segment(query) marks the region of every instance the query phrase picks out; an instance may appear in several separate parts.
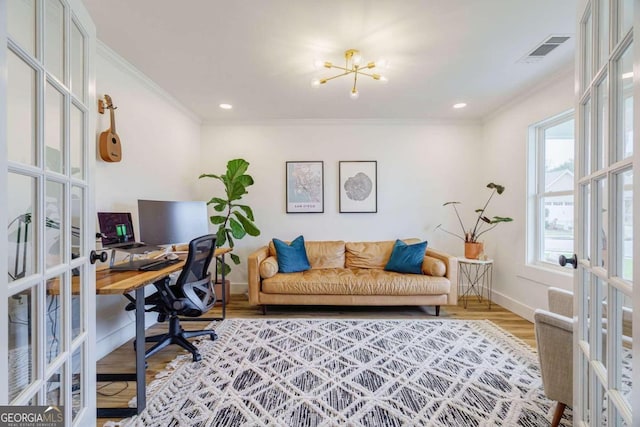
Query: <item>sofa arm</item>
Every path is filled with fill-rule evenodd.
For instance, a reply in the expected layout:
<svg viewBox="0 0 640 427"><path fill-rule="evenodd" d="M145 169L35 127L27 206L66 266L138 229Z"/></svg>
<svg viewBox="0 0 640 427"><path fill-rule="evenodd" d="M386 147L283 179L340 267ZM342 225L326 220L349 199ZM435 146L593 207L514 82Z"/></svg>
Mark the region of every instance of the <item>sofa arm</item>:
<svg viewBox="0 0 640 427"><path fill-rule="evenodd" d="M249 255L248 260L248 290L249 304L253 306L260 305L259 295L261 288L261 279L259 271L260 263L269 256L269 250L268 246L264 246Z"/></svg>
<svg viewBox="0 0 640 427"><path fill-rule="evenodd" d="M458 261L457 257L429 248L428 247L425 255L439 259L445 263L446 269L445 277L449 280L451 285L449 294L447 304L452 305L457 305L458 270Z"/></svg>

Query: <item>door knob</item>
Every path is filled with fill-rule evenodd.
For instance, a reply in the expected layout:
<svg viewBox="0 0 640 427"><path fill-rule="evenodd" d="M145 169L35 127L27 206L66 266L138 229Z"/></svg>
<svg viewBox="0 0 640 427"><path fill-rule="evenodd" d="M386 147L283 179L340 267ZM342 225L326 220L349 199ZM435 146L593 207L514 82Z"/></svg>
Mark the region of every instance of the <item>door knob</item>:
<svg viewBox="0 0 640 427"><path fill-rule="evenodd" d="M102 262L106 262L108 258L108 254L104 251L99 253L94 250L92 250L90 254L90 260L91 264L95 264L98 260Z"/></svg>
<svg viewBox="0 0 640 427"><path fill-rule="evenodd" d="M566 264L572 264L574 269L577 269L577 263L578 265L576 253L572 255L574 256L570 258L565 257L564 255L560 255L559 258L559 262L560 266L566 266Z"/></svg>

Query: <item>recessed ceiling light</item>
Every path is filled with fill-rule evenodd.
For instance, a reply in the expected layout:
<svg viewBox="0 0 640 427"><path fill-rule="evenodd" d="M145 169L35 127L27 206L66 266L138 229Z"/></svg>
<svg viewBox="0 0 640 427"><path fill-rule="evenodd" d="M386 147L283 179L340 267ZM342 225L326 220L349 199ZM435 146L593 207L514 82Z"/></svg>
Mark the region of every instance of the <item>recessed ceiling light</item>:
<svg viewBox="0 0 640 427"><path fill-rule="evenodd" d="M233 106L231 104L223 103L218 106L222 109L229 110L233 108Z"/></svg>
<svg viewBox="0 0 640 427"><path fill-rule="evenodd" d="M465 103L457 103L453 105L453 108L456 109L460 109L465 107L468 105Z"/></svg>

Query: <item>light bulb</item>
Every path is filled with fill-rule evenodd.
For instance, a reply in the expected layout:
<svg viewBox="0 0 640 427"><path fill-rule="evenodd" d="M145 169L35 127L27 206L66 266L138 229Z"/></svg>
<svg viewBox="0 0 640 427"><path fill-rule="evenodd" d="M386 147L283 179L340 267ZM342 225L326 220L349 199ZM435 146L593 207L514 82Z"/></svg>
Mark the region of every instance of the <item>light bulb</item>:
<svg viewBox="0 0 640 427"><path fill-rule="evenodd" d="M358 99L359 95L359 92L355 88L351 91L350 95L351 99Z"/></svg>
<svg viewBox="0 0 640 427"><path fill-rule="evenodd" d="M382 83L384 84L388 83L388 78L384 76L380 76L378 80Z"/></svg>
<svg viewBox="0 0 640 427"><path fill-rule="evenodd" d="M376 69L377 68L385 69L389 67L389 63L388 60L381 58L376 61L375 62Z"/></svg>
<svg viewBox="0 0 640 427"><path fill-rule="evenodd" d="M353 65L360 65L362 61L362 56L358 53L357 53L353 55L352 59Z"/></svg>
<svg viewBox="0 0 640 427"><path fill-rule="evenodd" d="M320 69L324 67L325 61L324 61L320 59L315 59L313 63L315 69Z"/></svg>
<svg viewBox="0 0 640 427"><path fill-rule="evenodd" d="M320 85L320 80L317 78L313 78L311 82L311 86L314 88L318 88Z"/></svg>
<svg viewBox="0 0 640 427"><path fill-rule="evenodd" d="M464 108L468 105L466 103L462 102L461 103L457 103L453 105L454 110L455 109L459 109Z"/></svg>

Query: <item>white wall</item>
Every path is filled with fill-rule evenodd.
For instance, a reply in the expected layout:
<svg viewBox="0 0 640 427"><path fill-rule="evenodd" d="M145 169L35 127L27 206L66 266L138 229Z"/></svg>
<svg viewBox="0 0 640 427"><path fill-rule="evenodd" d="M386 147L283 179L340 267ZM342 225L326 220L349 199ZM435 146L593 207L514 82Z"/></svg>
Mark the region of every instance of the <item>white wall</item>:
<svg viewBox="0 0 640 427"><path fill-rule="evenodd" d="M482 166L475 161L483 151L480 124L426 124L387 122L349 121L344 122L294 121L283 123L203 126L199 171L210 173L223 174L228 160L241 156L250 162L249 171L255 181L244 201L253 208L261 236L254 238L249 236L237 243L235 251L244 262L232 271L231 279L234 284L247 284L247 255L273 238L292 239L301 234L308 240L384 240L407 237L417 237L429 240L429 246L459 254L463 252L462 242L434 229L440 222L453 229L456 223L452 212L441 205L450 200L471 200L476 198L469 183L474 183ZM339 160L376 160L378 164L378 213L338 213L338 164ZM285 206L285 161L324 161L325 213L303 214L287 214ZM206 199L222 193L222 185L215 180L204 179L197 183L199 198ZM475 206L468 205L470 215Z"/></svg>
<svg viewBox="0 0 640 427"><path fill-rule="evenodd" d="M528 131L530 125L574 108L574 87L573 70L569 70L543 86L540 86L511 102L485 122L482 142L484 157L483 166L479 176L484 177L481 182L494 181L507 187L503 195L494 198L488 211L489 215L508 216L514 218L514 223L500 224L497 229L486 234L485 251L495 259L494 276L494 301L532 321L534 309L547 307L546 293L549 285L572 289L572 279L570 270L552 271L526 265L526 211L527 183L526 179Z"/></svg>
<svg viewBox="0 0 640 427"><path fill-rule="evenodd" d="M101 98L105 93L111 96L117 109L115 113L116 129L122 144L122 161L118 163L107 163L97 158L95 170L96 211L129 211L133 213L135 229L137 233L137 199L174 200L196 200L195 185L198 174L198 155L200 148L200 123L198 119L176 103L173 99L130 65L103 45L99 44L96 65L97 94ZM98 296L96 306L98 359L134 336L134 312L124 312L126 301L123 296ZM104 115L98 115L96 141L99 133L109 128L109 115L107 110ZM147 324L153 323L156 316L149 316Z"/></svg>

